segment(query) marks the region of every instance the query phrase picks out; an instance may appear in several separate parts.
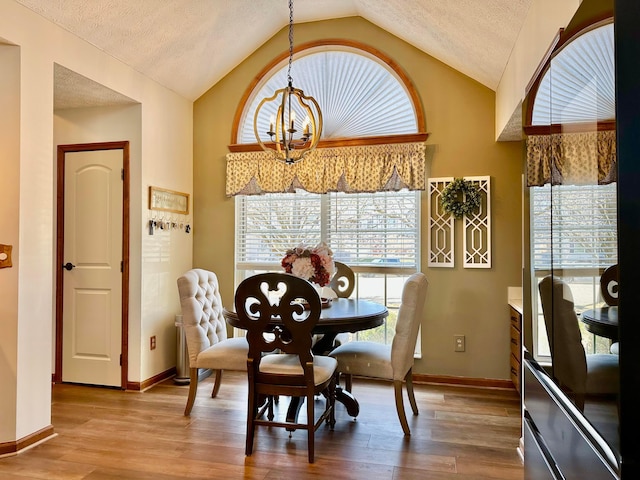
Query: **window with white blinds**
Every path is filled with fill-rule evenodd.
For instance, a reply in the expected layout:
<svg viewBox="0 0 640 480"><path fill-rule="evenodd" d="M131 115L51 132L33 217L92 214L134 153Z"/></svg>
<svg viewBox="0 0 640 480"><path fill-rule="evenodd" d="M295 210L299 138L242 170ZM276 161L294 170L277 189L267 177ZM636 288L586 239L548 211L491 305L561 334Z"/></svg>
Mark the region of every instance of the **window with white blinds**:
<svg viewBox="0 0 640 480"><path fill-rule="evenodd" d="M536 187L531 188L532 254L533 270L539 270L592 268L612 265L617 263L617 220L616 183L606 185L560 185Z"/></svg>
<svg viewBox="0 0 640 480"><path fill-rule="evenodd" d="M301 243L312 245L324 240L333 251L335 259L349 264L352 268L363 267L393 267L417 271L419 247L419 192L406 191L353 194L333 193L321 195L299 191L294 194L271 194L255 196L236 196L236 266L238 270L248 270L280 268L280 262L287 250Z"/></svg>
<svg viewBox="0 0 640 480"><path fill-rule="evenodd" d="M561 185L534 187L530 188L531 227L532 295L534 355L539 361L548 361L551 357L537 285L542 278L552 272L562 278L571 288L577 314L602 303L599 282L600 275L604 268L617 263L617 220L616 183L606 185ZM609 342L586 331L582 323L582 340L587 353L609 353Z"/></svg>

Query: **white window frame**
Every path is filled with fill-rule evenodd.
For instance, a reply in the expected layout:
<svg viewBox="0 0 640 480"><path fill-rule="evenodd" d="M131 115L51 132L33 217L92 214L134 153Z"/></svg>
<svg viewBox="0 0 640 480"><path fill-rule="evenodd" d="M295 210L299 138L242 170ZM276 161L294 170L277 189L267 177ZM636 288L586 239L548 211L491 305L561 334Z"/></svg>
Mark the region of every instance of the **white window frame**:
<svg viewBox="0 0 640 480"><path fill-rule="evenodd" d="M399 308L402 286L407 277L419 270L420 263L421 239L420 217L421 197L419 191L383 192L364 194L353 194L333 193L318 195L301 192L273 195L269 198L262 196L236 196L235 263L236 270L235 279L236 285L246 277L262 271L283 271L279 261L284 256L286 249L294 247L300 242L313 245L321 240L326 241L332 249L331 238L335 239L341 235L332 231L331 225L336 223L334 208L336 196L347 202L360 198L364 199L375 195L378 203L381 197L394 198L413 199L415 211L411 217L414 227L414 232L410 255L412 258L395 249L390 257L386 251L371 253L366 245L356 242L352 257L347 255L345 250L335 250L334 259L348 263L356 275L356 286L353 297L371 299L385 304L392 314ZM243 217L250 202L270 202L277 199L277 205L266 205L260 211L265 211L277 208L286 210L285 203L290 202L292 206L303 198L319 199L317 217L320 226L307 236L300 235L278 247L275 255L271 252L261 255L255 251L264 243L258 240L252 241L253 229L247 226ZM389 237L407 237L406 231L389 228L378 229ZM382 286L373 293L365 291L365 285L377 283L378 278ZM254 258L248 260L244 257L246 251L254 252ZM417 341L416 354L421 355L421 345ZM384 332L385 341L389 343L392 337ZM372 215L370 221L374 224L380 220ZM349 236L357 237L357 227ZM365 239L370 235L370 231L364 230ZM269 222L269 217L265 215L264 223ZM391 243L393 247L401 248L397 244ZM278 242L269 242L272 246Z"/></svg>

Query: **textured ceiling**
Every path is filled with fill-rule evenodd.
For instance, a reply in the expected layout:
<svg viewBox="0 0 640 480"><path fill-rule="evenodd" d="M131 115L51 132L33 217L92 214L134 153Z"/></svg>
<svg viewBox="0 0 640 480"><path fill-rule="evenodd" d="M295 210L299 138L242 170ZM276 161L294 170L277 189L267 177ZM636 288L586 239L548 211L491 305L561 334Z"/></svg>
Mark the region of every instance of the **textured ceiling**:
<svg viewBox="0 0 640 480"><path fill-rule="evenodd" d="M73 33L170 89L191 100L195 100L277 32L288 24L289 10L287 0L14 0ZM294 22L304 22L358 15L492 89L497 87L532 0L294 0ZM59 90L65 88L64 83L56 83L56 98Z"/></svg>

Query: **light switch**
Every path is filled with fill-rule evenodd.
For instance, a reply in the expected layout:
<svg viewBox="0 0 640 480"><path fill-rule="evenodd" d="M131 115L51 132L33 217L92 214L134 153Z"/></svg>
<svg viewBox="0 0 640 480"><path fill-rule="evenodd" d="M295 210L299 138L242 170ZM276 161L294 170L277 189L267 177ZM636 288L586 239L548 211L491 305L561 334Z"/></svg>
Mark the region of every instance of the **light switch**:
<svg viewBox="0 0 640 480"><path fill-rule="evenodd" d="M12 247L11 245L0 244L0 268L5 268L12 267L11 255Z"/></svg>

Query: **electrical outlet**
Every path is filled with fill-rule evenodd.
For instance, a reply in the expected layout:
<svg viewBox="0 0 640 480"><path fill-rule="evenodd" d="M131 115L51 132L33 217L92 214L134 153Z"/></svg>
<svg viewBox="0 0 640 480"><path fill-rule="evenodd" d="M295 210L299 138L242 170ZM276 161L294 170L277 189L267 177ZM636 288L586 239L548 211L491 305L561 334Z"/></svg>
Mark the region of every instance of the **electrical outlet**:
<svg viewBox="0 0 640 480"><path fill-rule="evenodd" d="M155 335L150 337L150 350L154 350L156 347L156 337Z"/></svg>
<svg viewBox="0 0 640 480"><path fill-rule="evenodd" d="M457 352L465 352L465 335L454 335L454 351Z"/></svg>

